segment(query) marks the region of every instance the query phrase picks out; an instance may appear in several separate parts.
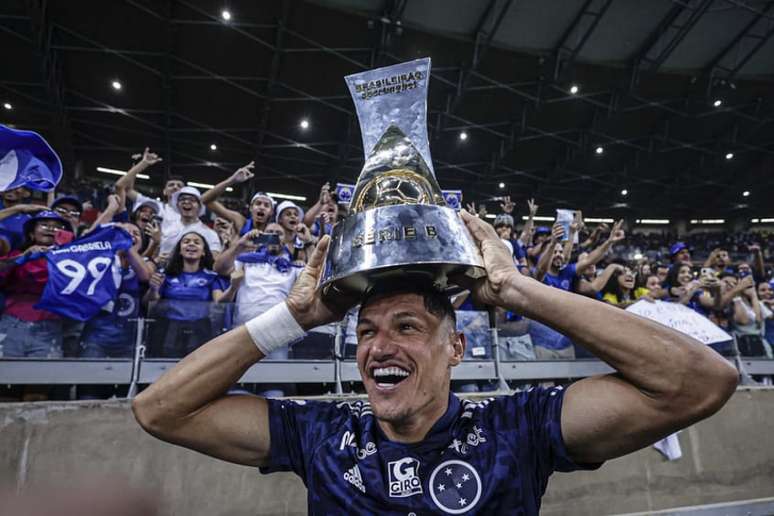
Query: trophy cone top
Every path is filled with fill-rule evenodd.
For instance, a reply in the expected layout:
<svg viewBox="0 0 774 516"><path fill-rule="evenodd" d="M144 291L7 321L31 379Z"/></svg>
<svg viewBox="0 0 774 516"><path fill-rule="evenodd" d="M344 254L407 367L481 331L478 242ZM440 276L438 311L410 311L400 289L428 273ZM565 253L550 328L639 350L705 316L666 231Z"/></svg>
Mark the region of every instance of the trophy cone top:
<svg viewBox="0 0 774 516"><path fill-rule="evenodd" d="M397 126L391 124L381 137L366 160L362 171L358 179L351 203L352 213L357 213L378 207L402 204L422 204L447 206L435 177L417 148Z"/></svg>

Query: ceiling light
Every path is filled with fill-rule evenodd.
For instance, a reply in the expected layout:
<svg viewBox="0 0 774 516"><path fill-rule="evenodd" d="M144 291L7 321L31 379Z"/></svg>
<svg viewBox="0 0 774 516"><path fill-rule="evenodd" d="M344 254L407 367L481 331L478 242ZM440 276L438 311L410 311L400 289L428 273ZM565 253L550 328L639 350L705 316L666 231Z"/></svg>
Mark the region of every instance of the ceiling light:
<svg viewBox="0 0 774 516"><path fill-rule="evenodd" d="M232 16L229 10L224 9L221 13L221 17L222 17L224 21L230 21Z"/></svg>
<svg viewBox="0 0 774 516"><path fill-rule="evenodd" d="M468 134L464 131L463 131L459 133L459 139L462 141L466 141L468 137Z"/></svg>
<svg viewBox="0 0 774 516"><path fill-rule="evenodd" d="M494 219L498 216L494 214L485 214L485 218L490 219Z"/></svg>
<svg viewBox="0 0 774 516"><path fill-rule="evenodd" d="M580 88L579 87L578 85L574 84L570 87L570 93L574 95L578 93Z"/></svg>
<svg viewBox="0 0 774 516"><path fill-rule="evenodd" d="M732 152L730 152L726 154L725 157L726 160L730 160L733 159L734 155Z"/></svg>
<svg viewBox="0 0 774 516"><path fill-rule="evenodd" d="M594 223L615 223L614 219L610 218L601 218L589 217L584 219L585 222Z"/></svg>
<svg viewBox="0 0 774 516"><path fill-rule="evenodd" d="M628 195L628 191L627 189L623 189L622 191L621 189L621 195L624 196Z"/></svg>
<svg viewBox="0 0 774 516"><path fill-rule="evenodd" d="M554 221L554 217L544 216L534 216L533 219L535 221ZM527 220L530 218L527 216L522 216L522 220Z"/></svg>
<svg viewBox="0 0 774 516"><path fill-rule="evenodd" d="M300 122L300 128L305 130L309 128L310 126L310 122L306 119L302 119Z"/></svg>
<svg viewBox="0 0 774 516"><path fill-rule="evenodd" d="M97 171L102 173L120 176L124 176L128 173L126 171L98 166L100 167L95 167ZM150 179L150 176L143 174L138 174L135 176L139 179L143 179L146 180Z"/></svg>
<svg viewBox="0 0 774 516"><path fill-rule="evenodd" d="M119 91L122 89L122 83L117 80L113 80L111 84L114 90Z"/></svg>
<svg viewBox="0 0 774 516"><path fill-rule="evenodd" d="M600 155L604 153L604 148L601 146L597 146L595 150L596 154Z"/></svg>
<svg viewBox="0 0 774 516"><path fill-rule="evenodd" d="M742 193L743 197L749 197L750 193L750 191L745 191Z"/></svg>
<svg viewBox="0 0 774 516"><path fill-rule="evenodd" d="M9 102L5 102L3 105L3 107L7 110L11 110L13 107Z"/></svg>
<svg viewBox="0 0 774 516"><path fill-rule="evenodd" d="M306 201L308 199L304 196L302 196L280 193L270 192L266 192L267 195L273 198L278 198L292 200L302 201Z"/></svg>
<svg viewBox="0 0 774 516"><path fill-rule="evenodd" d="M188 181L186 185L205 189L210 189L214 188L215 185L210 184L206 183L202 183L190 181ZM226 189L227 192L232 192L234 188L228 187Z"/></svg>
<svg viewBox="0 0 774 516"><path fill-rule="evenodd" d="M638 225L639 224L655 224L653 225L662 224L669 224L671 220L667 219L641 219L637 220Z"/></svg>
<svg viewBox="0 0 774 516"><path fill-rule="evenodd" d="M713 103L713 106L716 107L716 108L721 106L723 102L721 99L715 99Z"/></svg>
<svg viewBox="0 0 774 516"><path fill-rule="evenodd" d="M216 151L218 147L217 146L217 145L213 143L213 144L210 145L210 150L212 151Z"/></svg>
<svg viewBox="0 0 774 516"><path fill-rule="evenodd" d="M498 185L498 186L500 189L504 189L505 188L505 184L504 182L500 182Z"/></svg>

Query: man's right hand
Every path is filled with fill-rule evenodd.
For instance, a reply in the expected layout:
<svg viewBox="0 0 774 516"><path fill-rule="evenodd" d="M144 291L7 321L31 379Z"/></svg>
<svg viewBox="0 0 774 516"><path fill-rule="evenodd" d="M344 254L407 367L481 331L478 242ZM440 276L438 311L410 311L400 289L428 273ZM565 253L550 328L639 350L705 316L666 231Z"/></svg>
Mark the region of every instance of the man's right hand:
<svg viewBox="0 0 774 516"><path fill-rule="evenodd" d="M337 297L337 302L335 306L324 301L321 296L321 291L318 287L324 268L325 259L330 243L330 235L324 235L318 243L307 264L288 295L286 302L289 310L297 322L305 331L322 325L341 320L348 309L356 304L357 298L343 295Z"/></svg>
<svg viewBox="0 0 774 516"><path fill-rule="evenodd" d="M229 179L229 184L237 184L242 183L254 177L254 173L252 171L255 166L254 160L235 171Z"/></svg>
<svg viewBox="0 0 774 516"><path fill-rule="evenodd" d="M564 229L562 225L558 223L555 223L552 228L551 236L550 239L552 242L556 242L561 241L564 237Z"/></svg>
<svg viewBox="0 0 774 516"><path fill-rule="evenodd" d="M164 160L156 154L150 151L148 147L146 147L143 154L141 162L144 166L151 166Z"/></svg>

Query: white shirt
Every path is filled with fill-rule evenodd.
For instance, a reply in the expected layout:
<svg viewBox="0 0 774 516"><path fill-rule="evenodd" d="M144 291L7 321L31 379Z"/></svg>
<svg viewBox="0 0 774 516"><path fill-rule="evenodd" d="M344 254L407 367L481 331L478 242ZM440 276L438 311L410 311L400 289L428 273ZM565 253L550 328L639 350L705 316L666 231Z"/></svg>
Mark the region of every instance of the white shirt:
<svg viewBox="0 0 774 516"><path fill-rule="evenodd" d="M201 235L207 242L212 253L215 254L222 251L222 244L216 232L197 219L194 223L185 225L180 218L167 224L167 219L165 216L159 251L162 255L171 253L178 242L184 235L190 232L195 232ZM164 227L168 228L165 231Z"/></svg>
<svg viewBox="0 0 774 516"><path fill-rule="evenodd" d="M303 269L299 267L292 267L286 272L282 273L273 265L265 263L244 263L237 260L234 267L244 267L245 276L242 284L237 292L236 301L236 324L241 324L263 313L278 303L285 300L293 285Z"/></svg>
<svg viewBox="0 0 774 516"><path fill-rule="evenodd" d="M181 217L178 211L173 208L170 204L161 202L146 196L138 192L134 205L135 208L146 203L154 203L158 208L158 214L162 219L161 229L162 235L170 230L171 226L177 222L179 222Z"/></svg>

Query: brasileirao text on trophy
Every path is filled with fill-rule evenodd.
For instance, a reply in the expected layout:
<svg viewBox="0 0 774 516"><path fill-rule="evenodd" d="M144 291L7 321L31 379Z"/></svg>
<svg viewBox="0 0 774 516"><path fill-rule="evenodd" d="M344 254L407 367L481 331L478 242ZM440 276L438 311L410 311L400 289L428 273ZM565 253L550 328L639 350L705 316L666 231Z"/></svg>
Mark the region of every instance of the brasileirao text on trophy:
<svg viewBox="0 0 774 516"><path fill-rule="evenodd" d="M448 207L434 173L428 142L426 117L430 59L425 58L347 76L345 79L355 104L361 129L365 161L351 199L349 216L335 226L322 280L323 295L329 297L341 292L361 294L376 283L415 274L428 278L441 290L451 287L449 278L460 273L477 278L484 275L482 256L456 210Z"/></svg>

